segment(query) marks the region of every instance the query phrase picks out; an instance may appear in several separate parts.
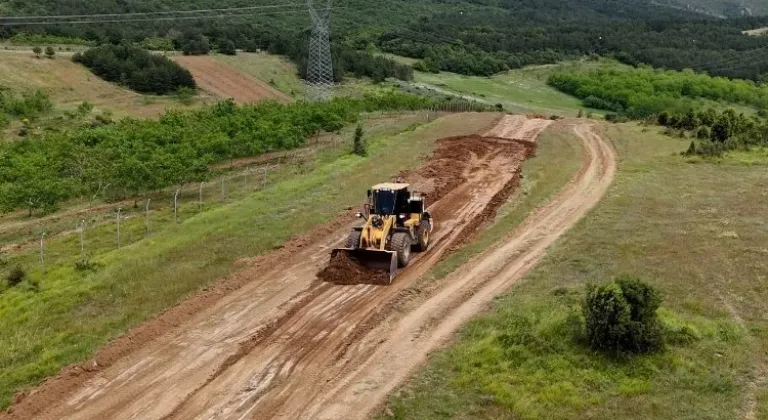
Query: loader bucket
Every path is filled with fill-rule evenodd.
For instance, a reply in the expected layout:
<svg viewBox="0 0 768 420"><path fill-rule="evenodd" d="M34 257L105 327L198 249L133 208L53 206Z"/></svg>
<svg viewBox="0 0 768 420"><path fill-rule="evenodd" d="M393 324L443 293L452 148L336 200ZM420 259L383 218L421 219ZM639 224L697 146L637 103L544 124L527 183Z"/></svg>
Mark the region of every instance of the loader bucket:
<svg viewBox="0 0 768 420"><path fill-rule="evenodd" d="M344 283L370 284L390 284L395 277L397 272L397 253L393 251L386 251L371 249L338 248L331 251L331 263L342 261L340 257L344 257L354 265L360 268L356 270L348 270L345 274L351 278L342 280Z"/></svg>

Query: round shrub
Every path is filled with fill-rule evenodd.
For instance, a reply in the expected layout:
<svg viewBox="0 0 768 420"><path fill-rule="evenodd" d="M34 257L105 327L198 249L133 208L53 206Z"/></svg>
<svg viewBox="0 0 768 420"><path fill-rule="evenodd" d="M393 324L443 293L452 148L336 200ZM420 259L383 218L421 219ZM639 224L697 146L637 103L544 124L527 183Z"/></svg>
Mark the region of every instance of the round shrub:
<svg viewBox="0 0 768 420"><path fill-rule="evenodd" d="M22 282L26 276L26 272L19 266L17 266L9 272L6 277L7 282L9 287L13 287L16 286Z"/></svg>
<svg viewBox="0 0 768 420"><path fill-rule="evenodd" d="M660 294L651 286L635 278L629 277L621 277L610 283L599 286L588 286L587 295L583 305L586 328L586 337L592 350L610 352L618 354L627 353L644 353L654 351L663 347L662 329L656 313L662 301Z"/></svg>

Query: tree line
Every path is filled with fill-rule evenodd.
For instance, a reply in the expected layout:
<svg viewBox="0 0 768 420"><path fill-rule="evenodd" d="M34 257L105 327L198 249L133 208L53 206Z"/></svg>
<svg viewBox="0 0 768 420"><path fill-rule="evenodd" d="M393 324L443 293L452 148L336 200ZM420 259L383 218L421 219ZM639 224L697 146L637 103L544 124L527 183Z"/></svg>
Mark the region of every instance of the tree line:
<svg viewBox="0 0 768 420"><path fill-rule="evenodd" d="M593 69L581 69L571 68L553 73L547 81L551 86L581 99L585 106L606 110L615 113L607 115L607 119L615 121L625 118L652 120L667 128L667 134L694 139L686 153L690 155L719 156L729 150L768 146L768 87L748 80L733 80L694 73L693 71L668 71L610 65ZM740 114L730 108L716 109L726 103L755 107L758 111L753 115Z"/></svg>
<svg viewBox="0 0 768 420"><path fill-rule="evenodd" d="M662 70L646 67L634 68L617 65L603 65L595 69L584 69L570 68L555 72L548 78L548 84L564 92L583 100L585 106L614 112L632 117L642 118L657 114L663 111L681 111L693 106L694 102L702 100L719 101L746 105L761 109L768 109L768 86L748 80L729 79L696 73L690 70L680 71Z"/></svg>
<svg viewBox="0 0 768 420"><path fill-rule="evenodd" d="M164 56L151 53L141 48L124 43L117 45L108 44L89 49L82 53L76 53L73 57L73 61L85 65L95 74L105 80L122 84L135 91L143 93L151 93L162 95L177 91L182 88L195 89L196 84L190 72Z"/></svg>
<svg viewBox="0 0 768 420"><path fill-rule="evenodd" d="M106 192L115 199L169 186L207 179L211 174L210 163L277 150L291 149L301 146L309 136L320 131L336 131L357 120L360 113L382 110L414 110L434 105L429 99L407 94L388 93L357 99L338 98L325 103L296 102L288 105L270 102L255 105L237 106L229 100L199 110L189 111L170 110L156 120L125 119L117 123L91 127L82 127L71 132L45 133L14 142L0 143L0 212L27 208L30 214L35 210L53 210L60 201L75 197Z"/></svg>

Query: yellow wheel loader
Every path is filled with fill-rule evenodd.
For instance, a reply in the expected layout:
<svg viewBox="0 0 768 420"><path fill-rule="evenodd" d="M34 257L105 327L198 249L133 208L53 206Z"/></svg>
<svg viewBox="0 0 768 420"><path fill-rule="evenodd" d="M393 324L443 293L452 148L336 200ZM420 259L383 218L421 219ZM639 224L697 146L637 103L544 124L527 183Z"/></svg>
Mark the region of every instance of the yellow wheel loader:
<svg viewBox="0 0 768 420"><path fill-rule="evenodd" d="M345 248L333 249L331 256L332 260L338 253L344 253L353 260L365 267L380 270L388 270L390 284L396 275L397 269L407 266L410 261L412 251L422 252L427 250L433 226L432 217L426 209L424 198L421 194L409 191L409 185L402 183L384 183L373 186L368 192L368 202L365 207L365 211L356 214L365 221L362 226L355 227L348 237Z"/></svg>

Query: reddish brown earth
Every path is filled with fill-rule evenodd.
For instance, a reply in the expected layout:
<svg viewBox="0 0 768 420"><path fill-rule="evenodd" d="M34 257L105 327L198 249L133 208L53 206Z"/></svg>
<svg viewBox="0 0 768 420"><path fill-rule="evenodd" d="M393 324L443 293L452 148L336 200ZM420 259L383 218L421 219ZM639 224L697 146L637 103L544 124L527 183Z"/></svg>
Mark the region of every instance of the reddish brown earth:
<svg viewBox="0 0 768 420"><path fill-rule="evenodd" d="M320 270L317 275L319 279L339 285L347 285L370 284L386 285L390 284L390 276L388 270L376 269L363 266L356 258L349 256L342 252L333 255L327 266Z"/></svg>
<svg viewBox="0 0 768 420"><path fill-rule="evenodd" d="M417 187L423 192L428 203L432 201L438 202L467 181L477 172L483 169L483 165L477 163L490 158L506 158L513 164L504 169L512 175L504 186L491 199L483 210L477 213L473 219L467 221L451 248L456 248L465 242L479 226L495 215L495 211L519 185L520 175L519 164L534 153L536 143L475 135L473 136L462 136L443 139L438 142L439 146L431 158L421 167L409 173L400 174L407 179L422 180ZM338 284L352 285L357 284L390 284L388 271L367 269L353 263L340 252L334 256L328 265L317 274L320 279ZM432 213L435 223L439 228L443 217L451 217L454 210L446 206L433 206ZM430 180L428 186L423 180Z"/></svg>
<svg viewBox="0 0 768 420"><path fill-rule="evenodd" d="M65 371L13 406L9 418L76 419L364 419L382 402L386 395L421 364L430 350L445 343L455 329L513 284L543 256L547 247L599 201L612 179L616 163L614 151L585 123L568 125L584 145L585 157L582 169L551 203L535 212L502 243L480 255L445 279L423 285L418 280L447 253L474 233L510 195L520 180L520 165L531 149L527 146L550 121L507 116L490 134L493 138L450 139L442 142L432 161L406 178L429 197L436 222L431 251L416 256L391 286L335 285L317 280L316 272L327 264L330 249L342 244L354 219L349 215L339 218L309 237L259 259L258 267L245 270L236 289L221 288L219 297L206 303L181 305L189 316L178 326L168 316L164 334L136 350L120 353L120 346L98 352L94 366ZM449 152L455 144L466 143L469 149L462 153ZM123 341L123 348L130 348L130 341Z"/></svg>
<svg viewBox="0 0 768 420"><path fill-rule="evenodd" d="M191 72L199 87L208 92L220 98L232 98L238 103L251 103L266 100L276 100L282 102L290 102L290 97L262 81L244 74L235 69L208 56L180 56L173 59Z"/></svg>

